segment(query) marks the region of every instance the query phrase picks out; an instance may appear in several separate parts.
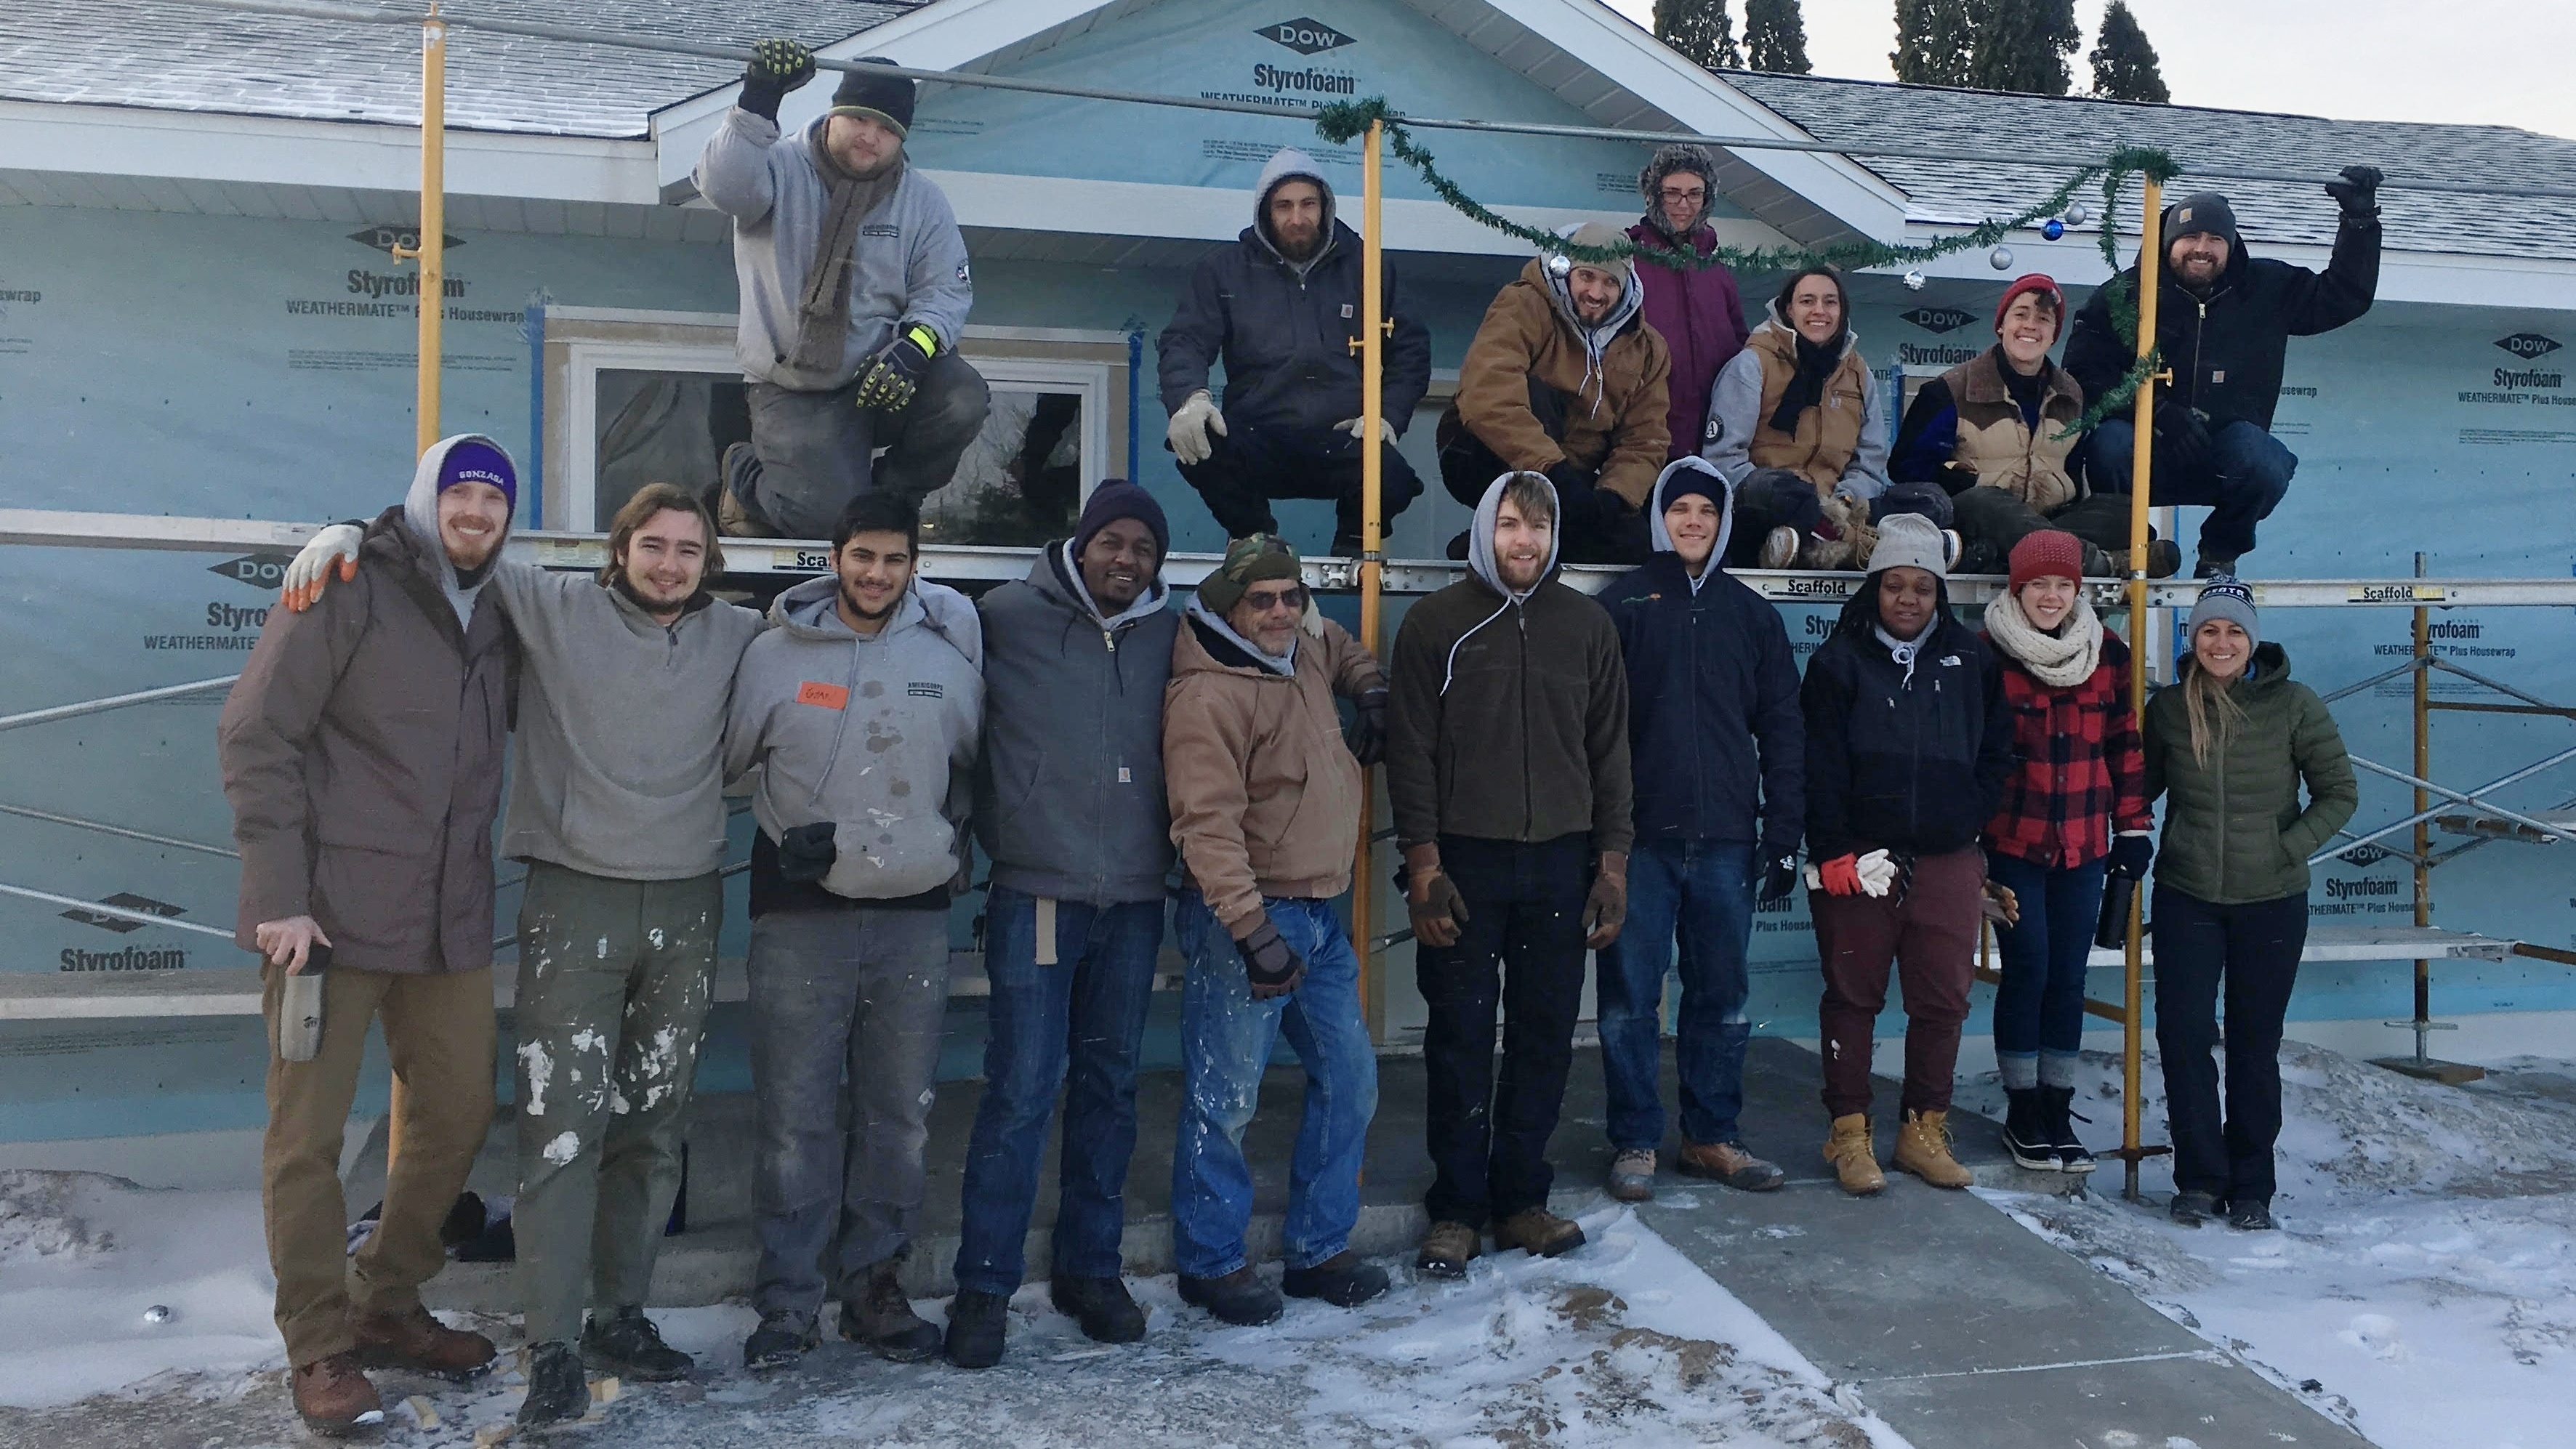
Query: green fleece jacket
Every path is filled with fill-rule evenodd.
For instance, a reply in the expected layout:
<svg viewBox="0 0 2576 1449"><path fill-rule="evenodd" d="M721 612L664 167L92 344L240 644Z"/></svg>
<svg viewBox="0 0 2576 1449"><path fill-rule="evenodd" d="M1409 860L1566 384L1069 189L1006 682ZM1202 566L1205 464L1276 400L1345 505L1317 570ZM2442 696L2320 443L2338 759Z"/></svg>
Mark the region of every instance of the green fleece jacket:
<svg viewBox="0 0 2576 1449"><path fill-rule="evenodd" d="M2194 758L2184 690L2169 686L2149 700L2144 719L2147 797L2167 797L2162 846L2154 868L2158 883L2214 905L2252 903L2306 894L2311 881L2306 858L2324 847L2357 809L2357 786L2341 736L2326 705L2311 689L2291 679L2286 654L2276 643L2258 645L2249 679L2238 679L2229 695L2244 713L2222 740L2213 740L2205 763ZM2303 809L2299 799L2302 781L2309 797Z"/></svg>

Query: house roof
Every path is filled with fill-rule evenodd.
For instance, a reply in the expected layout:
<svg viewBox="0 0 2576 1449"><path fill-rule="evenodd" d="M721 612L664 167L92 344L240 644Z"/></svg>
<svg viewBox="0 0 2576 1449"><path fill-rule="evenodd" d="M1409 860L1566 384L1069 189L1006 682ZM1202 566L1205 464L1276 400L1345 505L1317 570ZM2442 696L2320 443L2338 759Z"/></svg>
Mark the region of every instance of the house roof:
<svg viewBox="0 0 2576 1449"><path fill-rule="evenodd" d="M218 113L288 119L417 125L420 113L420 40L413 26L350 23L215 10L177 0L12 0L0 9L0 99ZM738 78L741 67L731 62L450 28L448 39L447 119L450 128L611 139L645 137L652 112ZM459 14L571 24L737 46L788 35L820 47L916 9L923 0L530 0L472 0Z"/></svg>
<svg viewBox="0 0 2576 1449"><path fill-rule="evenodd" d="M1816 138L1831 144L2004 152L2031 145L2062 154L2106 153L2121 144L2161 147L2189 166L2330 176L2348 164L2374 164L2390 175L2494 185L2576 187L2576 142L2504 126L2348 121L2308 116L2039 96L1725 70L1720 77ZM2392 183L2383 200L2385 243L2389 250L2576 260L2576 200L2407 190ZM2018 212L2063 183L2064 168L1864 157L1855 158L1906 193L1909 221L1964 225ZM2337 212L2316 186L2212 178L2198 181L2187 173L2174 184L2178 190L2218 189L2229 194L2248 240L2330 245ZM2134 185L2124 207L2124 232L2136 226Z"/></svg>

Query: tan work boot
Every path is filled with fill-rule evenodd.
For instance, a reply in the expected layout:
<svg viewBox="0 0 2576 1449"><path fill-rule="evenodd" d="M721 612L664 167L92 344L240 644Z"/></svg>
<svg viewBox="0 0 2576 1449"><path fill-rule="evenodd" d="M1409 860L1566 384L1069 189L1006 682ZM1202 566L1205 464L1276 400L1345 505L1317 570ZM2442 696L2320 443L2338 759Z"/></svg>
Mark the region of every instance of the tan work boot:
<svg viewBox="0 0 2576 1449"><path fill-rule="evenodd" d="M1892 1159L1895 1168L1914 1174L1932 1186L1960 1190L1973 1184L1973 1175L1953 1158L1945 1111L1925 1112L1906 1111Z"/></svg>
<svg viewBox="0 0 2576 1449"><path fill-rule="evenodd" d="M1657 1168L1657 1155L1653 1149L1628 1149L1617 1152L1607 1174L1606 1191L1615 1201L1638 1202L1651 1200L1654 1195L1654 1181Z"/></svg>
<svg viewBox="0 0 2576 1449"><path fill-rule="evenodd" d="M1482 1246L1480 1230L1466 1224L1453 1221L1437 1221L1432 1224L1420 1242L1416 1268L1432 1277L1455 1279L1464 1276L1469 1261L1480 1254Z"/></svg>
<svg viewBox="0 0 2576 1449"><path fill-rule="evenodd" d="M1866 1196L1875 1194L1885 1187L1885 1178L1875 1159L1872 1126L1867 1113L1853 1113L1836 1117L1822 1155L1835 1168L1840 1186L1851 1195Z"/></svg>
<svg viewBox="0 0 2576 1449"><path fill-rule="evenodd" d="M483 1335L448 1328L416 1301L405 1310L358 1317L353 1324L358 1365L373 1368L397 1368L457 1381L473 1378L490 1368L497 1354L493 1343Z"/></svg>
<svg viewBox="0 0 2576 1449"><path fill-rule="evenodd" d="M732 537L779 537L777 531L751 516L728 483L722 487L718 501L717 518L720 535Z"/></svg>
<svg viewBox="0 0 2576 1449"><path fill-rule="evenodd" d="M1739 1190L1754 1191L1776 1190L1784 1184L1787 1174L1776 1165L1756 1157L1739 1143L1705 1144L1686 1142L1677 1157L1677 1171L1687 1176L1714 1180Z"/></svg>
<svg viewBox="0 0 2576 1449"><path fill-rule="evenodd" d="M1579 1226L1540 1207L1533 1207L1514 1214L1495 1225L1495 1239L1498 1250L1520 1248L1534 1256L1555 1257L1583 1246L1586 1240Z"/></svg>
<svg viewBox="0 0 2576 1449"><path fill-rule="evenodd" d="M293 1404L307 1426L315 1433L339 1438L382 1424L384 1416L380 1396L359 1367L355 1353L347 1350L295 1368L290 1375Z"/></svg>

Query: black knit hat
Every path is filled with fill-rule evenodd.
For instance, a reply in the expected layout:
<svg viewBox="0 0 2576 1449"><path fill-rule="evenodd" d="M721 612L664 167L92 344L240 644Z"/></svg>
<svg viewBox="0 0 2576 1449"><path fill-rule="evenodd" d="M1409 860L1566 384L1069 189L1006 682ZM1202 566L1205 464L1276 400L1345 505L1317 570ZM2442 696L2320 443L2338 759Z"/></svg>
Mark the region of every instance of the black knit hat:
<svg viewBox="0 0 2576 1449"><path fill-rule="evenodd" d="M845 72L833 97L831 112L867 115L889 124L901 137L907 135L914 116L916 86L912 79L888 76L878 73ZM860 57L860 64L898 65L890 56Z"/></svg>

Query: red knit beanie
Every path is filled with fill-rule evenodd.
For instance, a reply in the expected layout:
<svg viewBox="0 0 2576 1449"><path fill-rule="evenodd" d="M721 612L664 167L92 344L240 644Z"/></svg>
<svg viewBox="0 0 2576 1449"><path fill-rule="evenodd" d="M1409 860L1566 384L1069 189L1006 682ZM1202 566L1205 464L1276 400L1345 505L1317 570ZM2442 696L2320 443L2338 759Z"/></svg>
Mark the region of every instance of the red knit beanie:
<svg viewBox="0 0 2576 1449"><path fill-rule="evenodd" d="M2026 293L2043 292L2050 294L2055 300L2059 325L2062 332L2066 319L2066 300L2061 289L2051 276L2034 273L2021 276L2010 284L1999 302L1995 313L1994 326L1999 333L2005 316L2016 298Z"/></svg>
<svg viewBox="0 0 2576 1449"><path fill-rule="evenodd" d="M2063 530L2041 529L2025 535L2009 552L2008 590L2017 594L2024 585L2037 578L2054 575L2081 581L2082 576L2082 545L2077 536Z"/></svg>

